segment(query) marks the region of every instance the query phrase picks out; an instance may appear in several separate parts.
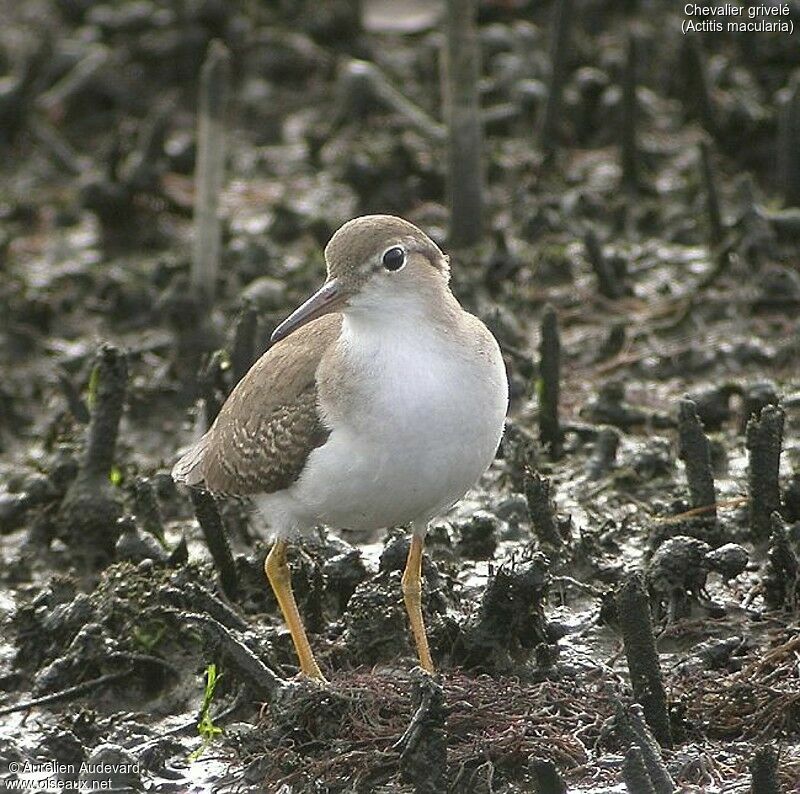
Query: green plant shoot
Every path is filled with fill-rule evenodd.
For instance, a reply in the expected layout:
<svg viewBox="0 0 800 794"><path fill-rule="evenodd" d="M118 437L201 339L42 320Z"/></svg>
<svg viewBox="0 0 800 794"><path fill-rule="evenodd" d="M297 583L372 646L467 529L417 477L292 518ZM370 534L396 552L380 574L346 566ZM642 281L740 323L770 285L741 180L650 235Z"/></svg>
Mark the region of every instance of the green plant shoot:
<svg viewBox="0 0 800 794"><path fill-rule="evenodd" d="M200 758L213 741L215 737L222 733L222 729L214 724L210 712L210 707L213 700L216 685L221 675L217 675L216 664L212 663L207 666L206 673L206 680L203 700L200 712L201 716L197 726L198 732L203 741L200 747L189 755L189 761L193 762Z"/></svg>

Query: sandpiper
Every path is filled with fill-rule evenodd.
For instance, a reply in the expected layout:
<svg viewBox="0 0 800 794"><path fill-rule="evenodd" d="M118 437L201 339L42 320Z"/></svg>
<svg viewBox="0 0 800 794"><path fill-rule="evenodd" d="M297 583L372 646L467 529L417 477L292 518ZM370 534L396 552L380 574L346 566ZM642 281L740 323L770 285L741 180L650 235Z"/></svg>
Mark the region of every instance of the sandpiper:
<svg viewBox="0 0 800 794"><path fill-rule="evenodd" d="M413 534L401 587L422 669L434 671L421 611L421 567L424 539L429 521L460 499L491 464L500 441L509 399L506 374L498 343L483 323L461 307L449 288L449 259L425 233L401 218L377 214L350 220L335 233L325 249L328 281L273 331L272 345L233 390L210 430L177 462L172 473L174 480L217 493L251 496L275 535L264 567L292 637L304 675L323 678L308 641L291 588L286 552L290 538L320 525L356 529L373 529L410 523Z"/></svg>

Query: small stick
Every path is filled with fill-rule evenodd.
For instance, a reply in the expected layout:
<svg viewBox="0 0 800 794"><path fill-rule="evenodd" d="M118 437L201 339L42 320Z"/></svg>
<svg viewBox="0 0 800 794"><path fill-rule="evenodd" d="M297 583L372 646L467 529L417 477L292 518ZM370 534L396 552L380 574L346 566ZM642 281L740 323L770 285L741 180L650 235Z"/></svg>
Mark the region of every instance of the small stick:
<svg viewBox="0 0 800 794"><path fill-rule="evenodd" d="M63 115L65 103L91 81L96 74L109 60L112 52L104 45L96 44L89 48L88 53L75 64L58 82L45 92L39 95L35 102L36 107L52 118Z"/></svg>
<svg viewBox="0 0 800 794"><path fill-rule="evenodd" d="M257 696L265 698L268 702L273 703L279 694L287 691L287 682L278 676L259 659L250 648L235 636L233 632L212 617L202 614L169 609L164 612L174 612L181 622L197 624L219 647L221 652L227 656L230 664L240 673Z"/></svg>
<svg viewBox="0 0 800 794"><path fill-rule="evenodd" d="M551 47L550 52L551 68L547 99L539 131L539 144L546 156L550 156L556 150L558 141L558 124L560 119L563 91L567 75L567 60L574 16L572 0L556 0L551 30Z"/></svg>
<svg viewBox="0 0 800 794"><path fill-rule="evenodd" d="M672 516L654 518L654 522L665 524L682 523L685 519L707 514L711 512L715 513L717 509L734 507L738 507L745 504L749 501L748 497L736 497L731 499L720 501L701 507L688 510Z"/></svg>
<svg viewBox="0 0 800 794"><path fill-rule="evenodd" d="M751 794L781 794L781 788L778 781L778 755L774 748L768 744L756 749L750 764L750 769L752 777L750 790Z"/></svg>
<svg viewBox="0 0 800 794"><path fill-rule="evenodd" d="M712 517L716 518L716 498L710 444L696 411L696 405L689 397L680 399L678 424L679 446L679 457L684 461L691 499L693 508L707 508Z"/></svg>
<svg viewBox="0 0 800 794"><path fill-rule="evenodd" d="M646 719L656 739L662 747L669 747L672 743L671 731L667 707L667 702L652 625L649 601L643 575L637 572L628 576L617 592L616 599L619 623L624 643L626 657L635 699L642 705Z"/></svg>
<svg viewBox="0 0 800 794"><path fill-rule="evenodd" d="M616 274L604 256L599 240L593 228L589 227L584 234L584 244L587 258L597 278L599 291L604 297L615 300L622 296L623 290L617 280Z"/></svg>
<svg viewBox="0 0 800 794"><path fill-rule="evenodd" d="M624 759L623 766L623 778L627 791L631 794L656 794L644 763L641 750L637 746L633 745L627 749Z"/></svg>
<svg viewBox="0 0 800 794"><path fill-rule="evenodd" d="M778 151L778 163L780 180L786 204L790 206L800 206L800 153L798 153L798 141L800 141L800 78L795 77L787 88L782 91L783 101L779 114Z"/></svg>
<svg viewBox="0 0 800 794"><path fill-rule="evenodd" d="M340 78L342 98L341 109L362 113L375 102L391 110L410 124L431 141L444 142L447 136L446 128L409 99L392 84L378 66L368 61L353 59L346 64Z"/></svg>
<svg viewBox="0 0 800 794"><path fill-rule="evenodd" d="M129 668L123 671L104 675L55 692L10 706L0 708L0 716L4 716L15 712L28 710L35 707L73 699L107 684L113 683L127 677L133 672L133 668Z"/></svg>
<svg viewBox="0 0 800 794"><path fill-rule="evenodd" d="M630 35L628 45L628 51L622 89L622 127L620 139L623 182L627 187L633 190L638 189L640 183L639 164L639 157L637 147L637 123L638 111L636 94L638 57L636 37Z"/></svg>
<svg viewBox="0 0 800 794"><path fill-rule="evenodd" d="M77 177L89 171L91 164L89 159L78 154L69 142L51 123L41 116L32 115L28 122L29 129L33 136L44 148L58 165L71 175Z"/></svg>
<svg viewBox="0 0 800 794"><path fill-rule="evenodd" d="M199 103L199 114L195 184L194 244L191 274L192 289L200 299L211 304L215 294L221 244L221 223L219 215L219 206L224 177L226 140L225 119L230 88L230 53L219 40L213 40L209 46L207 55L201 71Z"/></svg>
<svg viewBox="0 0 800 794"><path fill-rule="evenodd" d="M563 541L557 527L555 512L555 506L551 498L551 483L546 477L542 477L538 472L526 469L524 488L529 514L534 531L537 537L542 544L556 549L563 548Z"/></svg>
<svg viewBox="0 0 800 794"><path fill-rule="evenodd" d="M770 517L772 512L781 510L779 480L779 470L785 415L781 406L767 405L761 411L759 417L753 417L748 421L746 429L746 446L749 454L748 461L748 478L750 525L753 541L766 540L770 534Z"/></svg>
<svg viewBox="0 0 800 794"><path fill-rule="evenodd" d="M540 438L542 443L549 446L550 454L553 459L559 459L561 452L562 434L559 421L560 355L561 347L557 316L554 308L549 304L545 307L542 319L539 351L540 355L539 407Z"/></svg>
<svg viewBox="0 0 800 794"><path fill-rule="evenodd" d="M453 247L467 247L477 244L483 236L483 199L482 124L478 88L480 72L480 54L475 24L476 0L447 0L446 31L443 65L444 69L444 98L447 132L448 181L447 193L450 216L449 241Z"/></svg>
<svg viewBox="0 0 800 794"><path fill-rule="evenodd" d="M216 506L213 495L205 491L193 489L191 493L194 510L213 560L219 574L223 591L229 599L235 600L238 594L238 576L235 564L223 523Z"/></svg>
<svg viewBox="0 0 800 794"><path fill-rule="evenodd" d="M232 347L230 356L234 385L240 381L249 370L255 359L255 338L258 320L257 312L252 304L246 303L242 308L235 322Z"/></svg>
<svg viewBox="0 0 800 794"><path fill-rule="evenodd" d="M159 597L169 604L179 609L185 609L190 606L217 621L227 628L243 632L249 629L249 623L237 612L218 596L202 585L192 581L185 581L180 583L180 588L169 586L162 587L159 591Z"/></svg>

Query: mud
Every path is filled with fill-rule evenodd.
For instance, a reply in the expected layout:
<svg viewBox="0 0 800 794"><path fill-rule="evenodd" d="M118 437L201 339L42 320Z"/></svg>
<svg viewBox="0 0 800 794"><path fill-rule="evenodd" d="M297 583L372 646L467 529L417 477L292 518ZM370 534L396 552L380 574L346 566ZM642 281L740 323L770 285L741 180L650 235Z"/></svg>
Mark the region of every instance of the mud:
<svg viewBox="0 0 800 794"><path fill-rule="evenodd" d="M682 10L670 4L481 2L478 17L486 187L450 152L438 74L445 16L434 2L274 4L44 1L6 4L0 42L0 645L0 781L35 780L47 792L107 783L123 791L428 792L592 792L800 790L800 376L800 272L798 265L797 33L680 33ZM430 527L423 564L423 609L438 674L432 679L417 669L399 582L410 542L402 527L374 533L314 531L289 549L294 590L327 684L298 679L295 653L263 574L269 531L248 503L180 492L168 476L177 454L202 432L279 323L324 278L321 249L341 222L366 212L400 213L425 229L451 253L453 290L501 342L512 394L507 429L495 462L474 490ZM219 274L202 298L191 289L199 77L210 43L216 39L230 51L231 83ZM448 246L447 185L466 185L454 237L471 241L480 216L486 231L477 245Z"/></svg>

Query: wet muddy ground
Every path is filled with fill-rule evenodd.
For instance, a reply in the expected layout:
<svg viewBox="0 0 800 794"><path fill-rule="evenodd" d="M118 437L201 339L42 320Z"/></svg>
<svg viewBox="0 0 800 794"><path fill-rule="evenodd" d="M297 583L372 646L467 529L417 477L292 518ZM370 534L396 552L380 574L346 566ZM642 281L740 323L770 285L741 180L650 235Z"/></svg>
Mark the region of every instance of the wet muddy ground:
<svg viewBox="0 0 800 794"><path fill-rule="evenodd" d="M57 791L108 783L122 791L445 792L672 791L800 791L800 93L797 33L680 33L683 10L671 3L574 1L560 20L554 2L484 2L478 11L487 174L485 241L452 253L453 291L494 330L504 352L512 390L507 432L496 460L476 489L430 528L424 570L425 613L438 674L432 681L416 670L399 587L407 536L397 529L370 535L320 530L291 551L294 588L329 686L297 680L294 652L262 573L269 533L245 502L195 499L176 489L167 473L269 338L270 331L323 280L322 246L342 222L359 213L386 212L407 216L448 248L439 64L443 22L436 4L378 2L326 4L39 0L4 4L0 58L0 502L0 779ZM222 40L231 53L232 85L218 298L209 310L190 291L198 74L211 40ZM369 60L417 109L387 107L354 59ZM644 668L652 643L634 614L643 602L653 616L661 678Z"/></svg>

